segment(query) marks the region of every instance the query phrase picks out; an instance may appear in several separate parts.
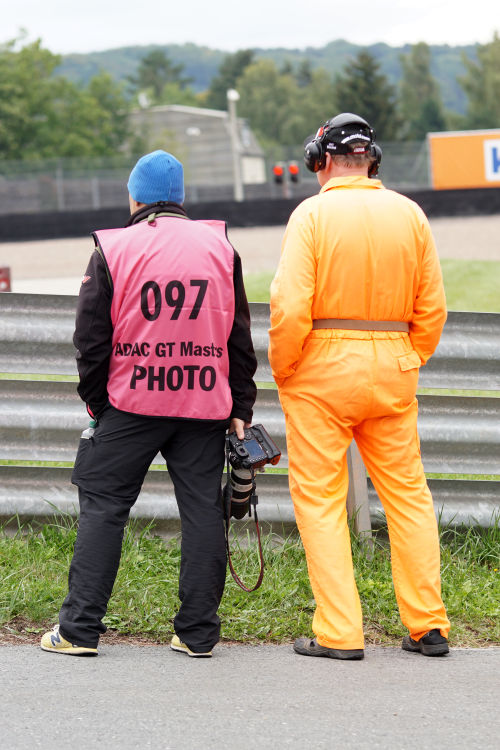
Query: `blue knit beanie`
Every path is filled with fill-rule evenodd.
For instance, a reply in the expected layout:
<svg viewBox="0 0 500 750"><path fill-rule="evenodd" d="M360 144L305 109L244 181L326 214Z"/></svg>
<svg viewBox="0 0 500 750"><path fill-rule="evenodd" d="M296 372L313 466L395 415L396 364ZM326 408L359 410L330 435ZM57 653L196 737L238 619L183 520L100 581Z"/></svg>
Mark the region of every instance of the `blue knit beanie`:
<svg viewBox="0 0 500 750"><path fill-rule="evenodd" d="M140 158L131 173L127 185L129 193L135 201L146 204L155 203L161 201L171 202L182 204L185 197L182 164L172 155L162 150L157 150Z"/></svg>

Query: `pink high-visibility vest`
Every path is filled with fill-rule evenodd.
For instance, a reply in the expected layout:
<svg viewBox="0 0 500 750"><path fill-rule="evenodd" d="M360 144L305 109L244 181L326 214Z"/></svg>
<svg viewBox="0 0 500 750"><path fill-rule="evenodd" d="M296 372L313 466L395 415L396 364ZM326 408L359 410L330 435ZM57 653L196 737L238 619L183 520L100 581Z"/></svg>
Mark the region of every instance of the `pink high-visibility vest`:
<svg viewBox="0 0 500 750"><path fill-rule="evenodd" d="M234 321L234 290L233 279L234 251L226 236L225 223L212 221L191 221L184 217L158 217L152 222L144 221L126 228L103 230L94 234L107 264L113 284L111 315L114 329L108 379L109 402L117 409L143 415L211 420L228 418L233 405L228 379L229 367L227 343Z"/></svg>

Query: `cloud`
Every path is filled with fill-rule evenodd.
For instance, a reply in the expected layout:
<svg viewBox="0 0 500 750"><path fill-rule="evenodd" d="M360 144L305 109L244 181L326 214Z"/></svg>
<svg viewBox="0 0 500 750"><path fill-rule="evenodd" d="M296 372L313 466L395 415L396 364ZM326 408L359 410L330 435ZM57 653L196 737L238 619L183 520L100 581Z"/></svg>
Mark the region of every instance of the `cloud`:
<svg viewBox="0 0 500 750"><path fill-rule="evenodd" d="M330 0L254 0L247 6L235 5L234 0L190 1L188 15L182 3L156 4L153 12L146 6L143 13L135 1L124 0L118 5L110 0L89 0L77 6L64 0L18 0L2 18L1 42L16 37L21 27L27 28L30 39L41 38L44 46L57 53L86 52L134 45L190 43L231 51L249 47L278 47L293 48L320 47L339 38L361 45L383 42L395 46L422 41L432 44L467 44L490 41L496 28L500 27L498 0L476 0L473 6L463 0L458 0L452 5L446 2L403 0L383 1L376 4L372 1L358 0L351 6Z"/></svg>

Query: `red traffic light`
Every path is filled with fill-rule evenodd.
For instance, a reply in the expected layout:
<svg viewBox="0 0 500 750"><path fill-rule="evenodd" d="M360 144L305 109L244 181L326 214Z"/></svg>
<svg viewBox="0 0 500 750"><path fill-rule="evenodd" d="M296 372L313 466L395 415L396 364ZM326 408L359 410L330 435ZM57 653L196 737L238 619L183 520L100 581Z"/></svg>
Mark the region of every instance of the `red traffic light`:
<svg viewBox="0 0 500 750"><path fill-rule="evenodd" d="M272 169L274 180L276 183L281 184L283 181L284 173L284 169L282 165L280 164L275 164Z"/></svg>
<svg viewBox="0 0 500 750"><path fill-rule="evenodd" d="M298 182L300 171L298 164L295 162L290 162L288 166L288 169L290 180L295 183Z"/></svg>

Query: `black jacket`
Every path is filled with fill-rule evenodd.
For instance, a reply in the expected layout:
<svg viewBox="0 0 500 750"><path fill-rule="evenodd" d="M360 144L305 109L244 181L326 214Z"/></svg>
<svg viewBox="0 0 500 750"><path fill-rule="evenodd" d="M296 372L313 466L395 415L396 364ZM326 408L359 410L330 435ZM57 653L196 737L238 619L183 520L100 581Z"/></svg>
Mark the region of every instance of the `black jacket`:
<svg viewBox="0 0 500 750"><path fill-rule="evenodd" d="M111 322L112 282L104 259L96 247L90 259L80 290L77 308L75 330L73 341L77 350L76 357L80 380L77 392L85 402L90 413L98 417L108 403L107 383L109 363L112 350L113 327ZM233 278L235 305L234 321L228 341L229 371L229 381L233 402L231 416L251 423L253 406L256 396L256 388L253 378L257 365L250 332L250 314L243 282L241 259L235 250ZM184 209L176 204L151 204L138 211L129 219L128 226L144 220L152 213L181 215L186 216Z"/></svg>

